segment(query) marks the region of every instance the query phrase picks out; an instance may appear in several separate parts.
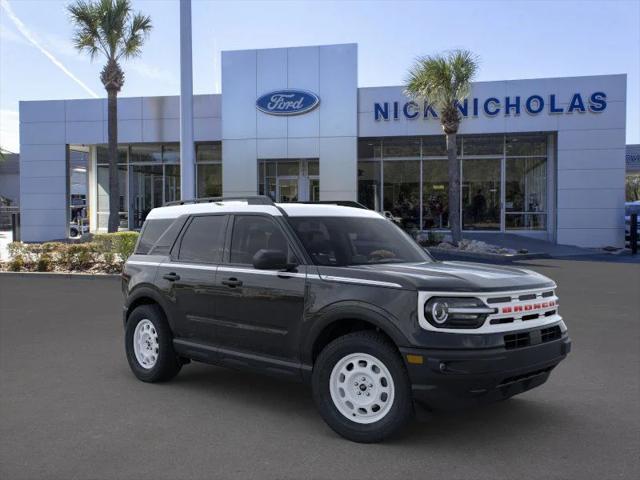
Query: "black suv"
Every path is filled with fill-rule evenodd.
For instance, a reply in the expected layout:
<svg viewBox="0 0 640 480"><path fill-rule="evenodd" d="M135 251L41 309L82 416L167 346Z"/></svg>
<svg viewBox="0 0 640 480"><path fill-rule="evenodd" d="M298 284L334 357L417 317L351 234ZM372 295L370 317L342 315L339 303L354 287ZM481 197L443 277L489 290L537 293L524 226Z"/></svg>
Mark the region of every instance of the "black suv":
<svg viewBox="0 0 640 480"><path fill-rule="evenodd" d="M140 380L151 382L170 380L190 360L235 367L249 368L310 383L319 412L331 428L348 439L361 442L380 441L399 429L412 416L415 400L432 409L456 407L507 398L542 384L571 348L566 327L559 314L554 282L530 270L434 260L397 226L374 211L336 204L275 204L263 196L243 199L215 199L182 203L152 210L145 221L135 253L126 263L123 274L125 346L130 367Z"/></svg>

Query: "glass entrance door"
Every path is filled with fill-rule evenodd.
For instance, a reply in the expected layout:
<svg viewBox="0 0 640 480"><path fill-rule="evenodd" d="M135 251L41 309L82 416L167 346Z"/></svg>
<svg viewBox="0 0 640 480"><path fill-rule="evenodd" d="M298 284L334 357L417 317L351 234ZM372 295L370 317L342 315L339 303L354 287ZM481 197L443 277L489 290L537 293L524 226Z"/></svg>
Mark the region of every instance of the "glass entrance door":
<svg viewBox="0 0 640 480"><path fill-rule="evenodd" d="M298 177L290 177L277 177L277 202L281 203L296 202L299 200L298 189Z"/></svg>
<svg viewBox="0 0 640 480"><path fill-rule="evenodd" d="M501 213L501 183L502 159L465 159L462 163L462 230L502 230Z"/></svg>
<svg viewBox="0 0 640 480"><path fill-rule="evenodd" d="M277 203L319 201L320 197L319 163L318 159L275 159L273 160L259 160L259 169L258 191L260 195L268 195Z"/></svg>
<svg viewBox="0 0 640 480"><path fill-rule="evenodd" d="M131 210L130 228L135 229L141 228L145 218L151 209L162 206L163 202L163 165L132 165L130 169L130 192Z"/></svg>
<svg viewBox="0 0 640 480"><path fill-rule="evenodd" d="M309 180L309 201L313 202L317 202L320 200L320 196L319 187L320 183L319 178L315 177L310 177Z"/></svg>

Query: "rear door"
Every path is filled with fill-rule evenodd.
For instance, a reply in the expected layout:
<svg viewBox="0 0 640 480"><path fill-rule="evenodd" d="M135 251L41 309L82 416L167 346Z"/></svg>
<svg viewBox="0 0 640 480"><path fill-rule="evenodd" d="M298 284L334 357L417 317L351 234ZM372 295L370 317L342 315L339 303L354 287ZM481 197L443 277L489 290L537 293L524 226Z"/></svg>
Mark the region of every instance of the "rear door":
<svg viewBox="0 0 640 480"><path fill-rule="evenodd" d="M197 215L189 219L180 237L173 247L169 261L160 264L157 279L172 304L175 317L173 323L176 337L201 342L211 342L212 334L212 321L215 311L215 287L216 271L222 259L227 225L229 219L228 215Z"/></svg>
<svg viewBox="0 0 640 480"><path fill-rule="evenodd" d="M307 265L298 265L293 271L259 270L253 268L252 258L259 249L276 249L286 251L290 261L299 264L290 236L272 216L257 214L235 215L231 223L225 262L220 265L216 279L216 341L222 347L274 357L293 359L298 345L296 339L303 318Z"/></svg>

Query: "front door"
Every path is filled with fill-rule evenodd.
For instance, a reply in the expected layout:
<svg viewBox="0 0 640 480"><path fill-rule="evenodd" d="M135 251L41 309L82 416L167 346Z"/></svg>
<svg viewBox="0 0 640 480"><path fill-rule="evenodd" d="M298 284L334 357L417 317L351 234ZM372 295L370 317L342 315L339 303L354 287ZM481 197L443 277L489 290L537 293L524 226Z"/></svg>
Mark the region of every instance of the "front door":
<svg viewBox="0 0 640 480"><path fill-rule="evenodd" d="M294 341L303 317L306 274L306 267L301 265L293 272L254 269L252 265L253 256L259 249L275 249L285 251L291 261L295 261L295 255L282 226L269 216L254 214L234 216L229 250L226 261L219 268L216 281L217 294L216 298L215 341L221 347L268 356L294 359L297 345Z"/></svg>

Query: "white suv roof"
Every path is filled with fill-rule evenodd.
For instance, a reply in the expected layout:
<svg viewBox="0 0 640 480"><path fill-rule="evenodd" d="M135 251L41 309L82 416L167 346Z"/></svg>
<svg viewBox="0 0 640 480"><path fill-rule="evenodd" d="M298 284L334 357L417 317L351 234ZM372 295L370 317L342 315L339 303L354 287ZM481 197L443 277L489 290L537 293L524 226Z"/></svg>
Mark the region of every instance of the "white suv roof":
<svg viewBox="0 0 640 480"><path fill-rule="evenodd" d="M161 207L152 209L146 219L161 219L176 218L186 214L209 213L265 213L275 216L281 216L282 212L278 207L282 208L288 216L333 216L350 217L381 218L381 215L374 211L370 210L346 206L327 204L281 203L272 205L266 204L255 204L242 200L230 200L214 202L191 203Z"/></svg>

